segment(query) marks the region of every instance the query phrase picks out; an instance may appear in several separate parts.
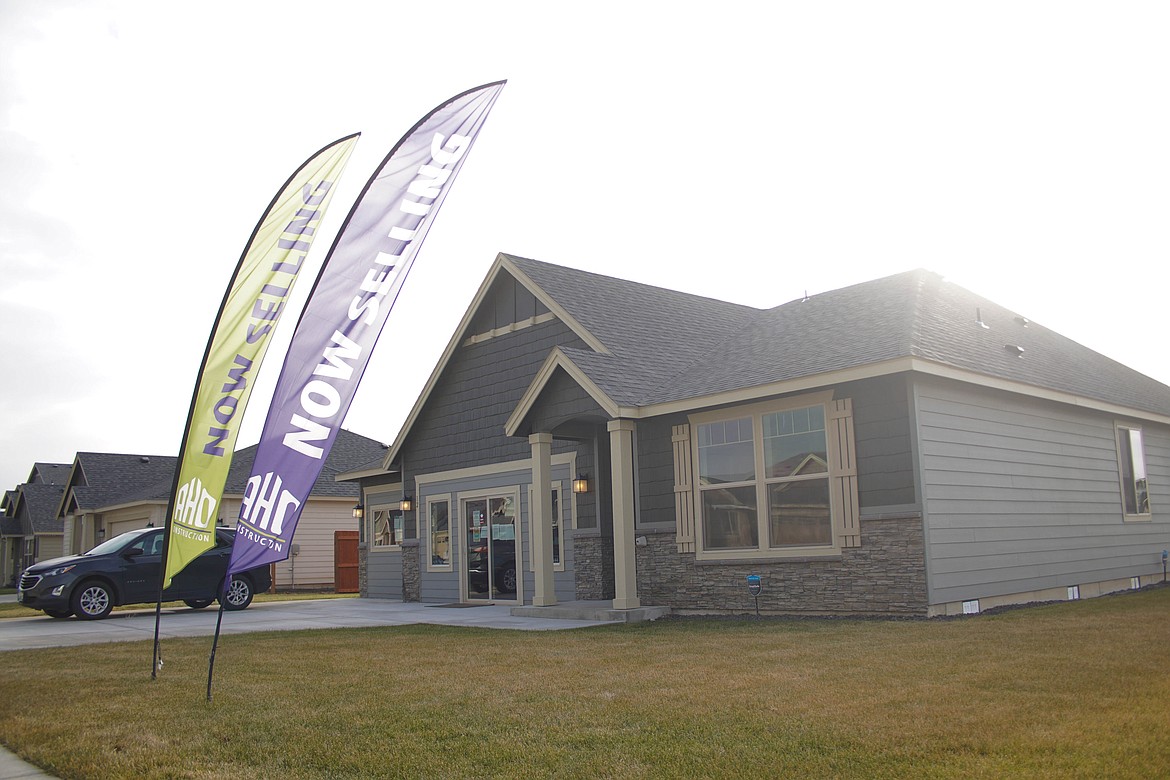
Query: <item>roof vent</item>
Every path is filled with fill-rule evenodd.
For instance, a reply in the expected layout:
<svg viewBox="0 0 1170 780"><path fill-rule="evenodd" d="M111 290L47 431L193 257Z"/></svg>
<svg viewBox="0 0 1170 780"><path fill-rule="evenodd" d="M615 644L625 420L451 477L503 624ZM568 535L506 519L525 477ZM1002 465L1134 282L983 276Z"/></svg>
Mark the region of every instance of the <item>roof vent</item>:
<svg viewBox="0 0 1170 780"><path fill-rule="evenodd" d="M1021 346L1010 344L1005 345L1005 350L1017 357L1022 357L1024 350Z"/></svg>
<svg viewBox="0 0 1170 780"><path fill-rule="evenodd" d="M981 309L977 308L976 320L976 324L980 327L984 329L989 329L989 326L983 322L981 314Z"/></svg>
<svg viewBox="0 0 1170 780"><path fill-rule="evenodd" d="M1027 317L1020 316L1015 317L1015 321L1024 327L1028 327L1030 321Z"/></svg>
<svg viewBox="0 0 1170 780"><path fill-rule="evenodd" d="M140 462L145 464L150 462L150 458L147 456L140 456L139 461L140 459Z"/></svg>

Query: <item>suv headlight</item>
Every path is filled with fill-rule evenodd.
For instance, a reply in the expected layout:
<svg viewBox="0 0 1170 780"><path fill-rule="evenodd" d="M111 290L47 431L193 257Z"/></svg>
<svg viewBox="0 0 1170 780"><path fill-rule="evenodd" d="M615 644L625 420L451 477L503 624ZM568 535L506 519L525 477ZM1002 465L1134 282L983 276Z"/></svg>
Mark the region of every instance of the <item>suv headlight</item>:
<svg viewBox="0 0 1170 780"><path fill-rule="evenodd" d="M44 573L43 576L48 577L58 576L66 573L75 568L76 564L68 565L59 567Z"/></svg>

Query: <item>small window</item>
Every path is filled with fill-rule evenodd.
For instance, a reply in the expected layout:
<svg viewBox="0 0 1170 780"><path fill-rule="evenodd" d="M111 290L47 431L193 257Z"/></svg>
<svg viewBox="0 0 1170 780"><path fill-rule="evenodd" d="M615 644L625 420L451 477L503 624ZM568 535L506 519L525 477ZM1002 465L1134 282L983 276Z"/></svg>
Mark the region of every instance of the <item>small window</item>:
<svg viewBox="0 0 1170 780"><path fill-rule="evenodd" d="M448 570L451 566L450 500L445 497L441 499L428 499L427 505L428 531L430 562L429 569Z"/></svg>
<svg viewBox="0 0 1170 780"><path fill-rule="evenodd" d="M555 571L564 571L564 562L562 556L561 526L562 512L560 501L561 487L560 482L553 481L551 495L552 529L553 563ZM534 546L534 535L530 529L529 538L529 570L535 571L536 552ZM529 508L532 506L532 486L530 485L528 491Z"/></svg>
<svg viewBox="0 0 1170 780"><path fill-rule="evenodd" d="M1141 429L1118 426L1116 430L1123 509L1126 517L1151 515L1142 434Z"/></svg>
<svg viewBox="0 0 1170 780"><path fill-rule="evenodd" d="M404 517L402 511L388 506L374 506L370 513L371 520L370 545L372 550L387 549L396 549L401 546L404 536Z"/></svg>

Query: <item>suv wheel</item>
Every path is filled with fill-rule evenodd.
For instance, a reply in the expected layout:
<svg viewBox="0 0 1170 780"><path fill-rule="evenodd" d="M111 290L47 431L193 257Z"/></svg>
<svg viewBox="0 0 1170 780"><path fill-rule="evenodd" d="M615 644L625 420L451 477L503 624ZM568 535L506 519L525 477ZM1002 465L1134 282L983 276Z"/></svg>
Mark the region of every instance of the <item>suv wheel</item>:
<svg viewBox="0 0 1170 780"><path fill-rule="evenodd" d="M74 590L71 600L72 611L79 619L88 620L105 618L113 608L113 595L109 586L99 581L90 581L84 583Z"/></svg>
<svg viewBox="0 0 1170 780"><path fill-rule="evenodd" d="M227 589L226 594L220 597L222 603L225 609L233 611L245 609L251 602L253 598L253 591L250 581L245 577L233 577Z"/></svg>

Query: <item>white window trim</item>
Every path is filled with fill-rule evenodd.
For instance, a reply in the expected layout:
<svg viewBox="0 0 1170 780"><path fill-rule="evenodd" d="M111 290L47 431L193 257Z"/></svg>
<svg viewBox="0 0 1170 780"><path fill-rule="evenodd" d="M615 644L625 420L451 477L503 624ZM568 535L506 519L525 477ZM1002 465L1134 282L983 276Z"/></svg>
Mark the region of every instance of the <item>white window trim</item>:
<svg viewBox="0 0 1170 780"><path fill-rule="evenodd" d="M397 502L393 503L383 503L372 505L365 514L368 518L367 537L367 541L368 551L372 553L395 552L399 552L403 549L401 543L389 545L375 545L374 523L377 511L383 509L387 511L392 517L394 512L401 511ZM405 518L403 533L405 534Z"/></svg>
<svg viewBox="0 0 1170 780"><path fill-rule="evenodd" d="M456 506L451 493L427 496L425 502L426 546L426 571L431 572L452 572L454 567L455 551L457 539L453 510ZM448 542L449 552L447 564L433 564L434 555L432 550L433 536L431 525L431 505L446 502L448 506Z"/></svg>
<svg viewBox="0 0 1170 780"><path fill-rule="evenodd" d="M1119 497L1123 522L1153 522L1152 505L1148 492L1148 474L1149 468L1145 450L1145 431L1140 425L1118 421L1114 422L1114 442L1118 466L1118 475ZM1141 450L1140 455L1142 464L1146 471L1147 485L1147 502L1150 506L1148 512L1129 513L1126 508L1126 500L1127 486L1125 481L1123 465L1123 454L1120 443L1120 431L1137 431L1141 439Z"/></svg>
<svg viewBox="0 0 1170 780"><path fill-rule="evenodd" d="M838 514L841 510L834 495L831 481L834 475L831 467L826 476L830 481L829 493L832 543L828 545L816 545L773 548L767 546L767 530L762 508L767 506L767 480L762 477L763 449L762 418L764 414L820 405L824 409L826 424L826 444L829 463L837 462L835 437L828 433L829 407L833 399L832 390L812 394L741 406L734 406L716 411L690 415L691 434L692 486L695 511L695 554L697 560L728 561L742 561L768 559L786 559L839 556L842 552L842 542L838 527ZM757 516L760 544L756 549L706 550L702 512L703 503L699 472L700 465L698 428L702 424L751 417L756 473L754 480L757 498Z"/></svg>

